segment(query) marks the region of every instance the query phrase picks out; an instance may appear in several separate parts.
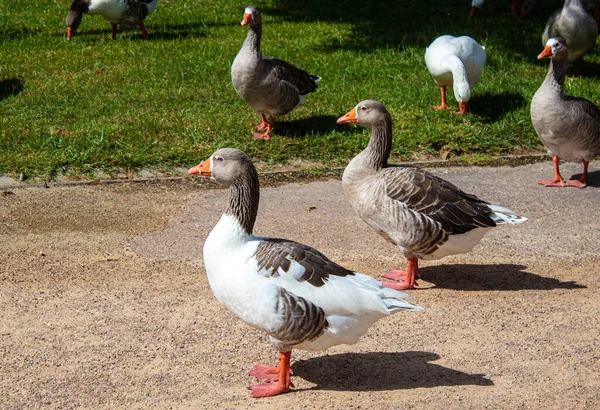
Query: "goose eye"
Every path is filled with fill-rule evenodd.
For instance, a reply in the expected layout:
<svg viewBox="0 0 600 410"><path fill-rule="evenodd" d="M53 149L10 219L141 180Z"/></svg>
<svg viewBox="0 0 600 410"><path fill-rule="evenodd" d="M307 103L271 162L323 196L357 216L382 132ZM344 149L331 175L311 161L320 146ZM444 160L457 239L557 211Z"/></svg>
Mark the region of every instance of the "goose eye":
<svg viewBox="0 0 600 410"><path fill-rule="evenodd" d="M366 106L361 106L360 109L364 111L368 109L367 108Z"/></svg>
<svg viewBox="0 0 600 410"><path fill-rule="evenodd" d="M215 159L217 162L222 162L224 160L223 157L220 156L216 156Z"/></svg>

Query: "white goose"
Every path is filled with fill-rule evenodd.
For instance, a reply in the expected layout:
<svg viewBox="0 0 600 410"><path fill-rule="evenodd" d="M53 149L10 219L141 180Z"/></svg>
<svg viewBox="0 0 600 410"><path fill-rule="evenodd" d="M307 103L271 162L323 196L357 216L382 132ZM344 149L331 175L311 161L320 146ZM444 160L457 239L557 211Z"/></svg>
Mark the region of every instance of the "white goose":
<svg viewBox="0 0 600 410"><path fill-rule="evenodd" d="M251 387L253 397L265 397L287 392L293 385L290 381L290 358L292 349L323 350L335 345L355 343L375 321L392 313L407 309L422 310L403 299L412 299L409 295L387 288L371 277L345 269L311 247L287 240L256 237L252 234L259 203L259 183L257 171L249 158L238 149L224 148L215 152L209 159L190 169L189 173L209 177L230 187L230 197L228 207L206 240L204 247L204 263L210 286L219 301L246 323L267 333L273 346L280 352L279 365L274 367L257 364L250 374L267 382Z"/></svg>
<svg viewBox="0 0 600 410"><path fill-rule="evenodd" d="M415 278L420 276L418 269L418 259L432 260L449 255L469 252L480 240L487 231L499 224L515 224L525 222L526 218L517 216L513 211L497 205L493 205L461 190L451 183L417 167L391 166L387 163L392 143L392 122L390 114L379 101L367 100L361 102L349 112L338 119L338 123L354 123L372 128L371 139L366 149L356 156L344 170L342 181L345 194L353 208L363 220L387 240L398 246L408 261L407 271L394 270L383 276L400 282L385 282L385 286L400 290L415 288Z"/></svg>
<svg viewBox="0 0 600 410"><path fill-rule="evenodd" d="M595 104L584 98L570 96L564 94L564 82L569 62L569 56L568 47L561 38L550 38L543 51L538 55L538 59L550 58L551 60L546 78L533 97L530 108L532 123L538 136L553 157L554 167L554 179L539 181L541 185L558 187L567 186L585 188L587 184L588 163L591 159L600 156L600 110ZM580 162L584 165L581 179L565 181L559 171L559 159L571 162Z"/></svg>
<svg viewBox="0 0 600 410"><path fill-rule="evenodd" d="M468 102L471 96L471 91L482 75L486 58L485 48L481 46L473 39L467 36L456 37L449 35L442 35L434 40L425 52L425 60L427 68L440 88L442 101L440 106L433 107L439 109L448 108L446 97L446 87L453 87L455 96L459 106L458 114L465 114L469 112Z"/></svg>
<svg viewBox="0 0 600 410"><path fill-rule="evenodd" d="M231 67L232 83L237 94L253 108L255 112L261 115L262 122L255 128L259 131L267 130L263 133L253 132L253 138L269 140L275 117L288 114L301 104L307 95L317 90L317 82L322 78L310 74L287 62L279 59L266 57L261 54L260 48L262 33L262 19L258 10L252 6L248 6L245 10L241 24L249 26L247 36ZM269 122L266 119L266 115L270 116Z"/></svg>
<svg viewBox="0 0 600 410"><path fill-rule="evenodd" d="M102 15L105 19L111 23L112 31L112 39L116 38L117 24L126 29L130 29L136 26L140 27L144 39L148 39L148 33L143 22L147 16L155 11L158 0L74 0L70 7L66 20L67 30L67 36L69 41L75 33L81 22L83 14L96 15Z"/></svg>

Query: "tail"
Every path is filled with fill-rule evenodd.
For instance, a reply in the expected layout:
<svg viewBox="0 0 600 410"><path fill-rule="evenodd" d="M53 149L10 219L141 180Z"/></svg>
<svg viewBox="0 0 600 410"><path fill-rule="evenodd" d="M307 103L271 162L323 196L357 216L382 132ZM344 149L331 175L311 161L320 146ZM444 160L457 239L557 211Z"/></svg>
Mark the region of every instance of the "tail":
<svg viewBox="0 0 600 410"><path fill-rule="evenodd" d="M394 313L403 310L408 310L421 311L425 309L421 307L408 302L405 300L413 300L413 297L405 293L388 288L383 287L382 291L383 295L382 299L387 308L389 309L390 313Z"/></svg>
<svg viewBox="0 0 600 410"><path fill-rule="evenodd" d="M494 221L499 224L518 224L523 223L529 219L525 217L519 216L509 209L498 205L487 205L493 211L491 216Z"/></svg>
<svg viewBox="0 0 600 410"><path fill-rule="evenodd" d="M310 79L316 83L317 82L321 80L322 79L321 77L309 74Z"/></svg>

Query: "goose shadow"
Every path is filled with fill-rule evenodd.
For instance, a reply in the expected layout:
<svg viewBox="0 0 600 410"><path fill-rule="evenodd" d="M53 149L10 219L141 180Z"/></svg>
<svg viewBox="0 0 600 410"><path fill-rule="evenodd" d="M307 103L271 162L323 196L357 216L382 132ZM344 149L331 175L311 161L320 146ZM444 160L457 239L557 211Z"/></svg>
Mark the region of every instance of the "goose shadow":
<svg viewBox="0 0 600 410"><path fill-rule="evenodd" d="M357 391L376 391L410 389L427 387L471 385L492 386L493 382L482 374L470 374L435 364L429 362L437 360L441 357L435 353L416 351L407 352L387 352L347 353L323 356L299 361L292 365L293 374L317 385L310 390Z"/></svg>
<svg viewBox="0 0 600 410"><path fill-rule="evenodd" d="M420 268L423 279L434 284L438 288L468 291L478 291L495 290L504 291L527 290L578 289L586 288L586 286L578 284L572 280L564 282L554 278L549 278L525 271L528 267L521 265L507 264L474 265L466 264L457 264L453 265L442 265Z"/></svg>
<svg viewBox="0 0 600 410"><path fill-rule="evenodd" d="M24 82L22 78L18 77L13 77L0 80L0 101L10 96L16 95L23 91L24 87Z"/></svg>
<svg viewBox="0 0 600 410"><path fill-rule="evenodd" d="M527 102L523 96L517 93L510 92L499 94L492 94L487 92L479 96L475 92L472 107L470 103L470 110L475 114L485 118L486 121L491 122L495 122L510 112L521 108L527 104Z"/></svg>
<svg viewBox="0 0 600 410"><path fill-rule="evenodd" d="M336 121L338 117L334 115L314 115L305 118L290 120L276 120L274 127L277 134L283 135L289 137L304 137L313 134L324 134L329 133L338 128Z"/></svg>
<svg viewBox="0 0 600 410"><path fill-rule="evenodd" d="M600 170L595 170L597 171L588 172L587 181L587 186L596 188L600 187ZM583 173L580 173L572 175L570 179L577 179L581 178L582 174Z"/></svg>

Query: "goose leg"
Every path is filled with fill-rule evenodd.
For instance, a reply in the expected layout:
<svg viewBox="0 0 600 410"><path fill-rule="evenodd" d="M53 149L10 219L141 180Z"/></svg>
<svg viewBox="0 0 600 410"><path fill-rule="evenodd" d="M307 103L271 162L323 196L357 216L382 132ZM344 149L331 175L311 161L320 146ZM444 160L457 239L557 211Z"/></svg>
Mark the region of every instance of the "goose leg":
<svg viewBox="0 0 600 410"><path fill-rule="evenodd" d="M144 22L140 22L138 25L138 26L142 32L142 36L144 40L147 40L149 35L148 36L148 32L143 23Z"/></svg>
<svg viewBox="0 0 600 410"><path fill-rule="evenodd" d="M264 130L268 128L269 124L266 119L265 114L261 114L261 124L260 124L254 128L259 131Z"/></svg>
<svg viewBox="0 0 600 410"><path fill-rule="evenodd" d="M583 54L578 57L578 61L577 66L574 72L575 77L576 76L580 76L582 69L583 61L584 57Z"/></svg>
<svg viewBox="0 0 600 410"><path fill-rule="evenodd" d="M516 15L517 11L519 7L520 0L513 0L509 10L509 15L513 15L512 16Z"/></svg>
<svg viewBox="0 0 600 410"><path fill-rule="evenodd" d="M558 187L562 187L566 186L564 179L561 175L559 171L559 157L555 156L553 156L554 170L554 178L555 179L538 181L538 184L546 186Z"/></svg>
<svg viewBox="0 0 600 410"><path fill-rule="evenodd" d="M117 28L117 24L115 24L111 23L112 33L111 37L113 40L116 39Z"/></svg>
<svg viewBox="0 0 600 410"><path fill-rule="evenodd" d="M383 276L387 278L396 280L399 282L382 282L383 286L393 289L398 290L414 289L418 285L414 279L421 276L418 269L418 258L409 258L408 261L407 270L405 271L392 270L387 274Z"/></svg>
<svg viewBox="0 0 600 410"><path fill-rule="evenodd" d="M584 166L582 176L577 180L570 180L566 181L566 185L569 186L573 186L579 188L585 188L587 185L587 180L588 166L589 162L585 160L582 160Z"/></svg>
<svg viewBox="0 0 600 410"><path fill-rule="evenodd" d="M274 116L270 116L270 120L267 124L264 114L262 114L262 118L263 122L256 128L258 129L262 129L266 128L266 132L264 133L254 132L252 133L253 137L253 139L258 139L269 140L270 138L270 134L273 124L274 120ZM259 127L263 127L264 128L259 128ZM265 126L262 124L266 124Z"/></svg>
<svg viewBox="0 0 600 410"><path fill-rule="evenodd" d="M469 112L468 102L458 102L459 106L459 111L455 112L456 114L463 115L468 114Z"/></svg>
<svg viewBox="0 0 600 410"><path fill-rule="evenodd" d="M290 377L292 372L290 367L291 351L289 352L280 352L280 359L277 367L268 366L260 364L256 365L254 369L248 373L265 381L265 383L248 387L252 390L251 397L257 398L274 396L288 391L295 386L291 382Z"/></svg>
<svg viewBox="0 0 600 410"><path fill-rule="evenodd" d="M446 86L440 86L441 98L441 105L439 106L433 106L433 108L438 110L445 109L449 108L446 98Z"/></svg>

